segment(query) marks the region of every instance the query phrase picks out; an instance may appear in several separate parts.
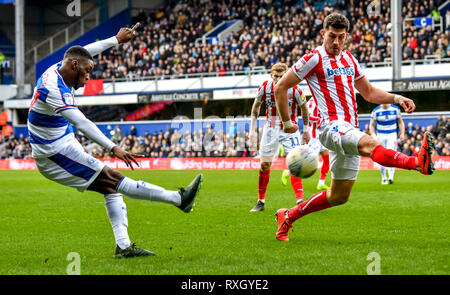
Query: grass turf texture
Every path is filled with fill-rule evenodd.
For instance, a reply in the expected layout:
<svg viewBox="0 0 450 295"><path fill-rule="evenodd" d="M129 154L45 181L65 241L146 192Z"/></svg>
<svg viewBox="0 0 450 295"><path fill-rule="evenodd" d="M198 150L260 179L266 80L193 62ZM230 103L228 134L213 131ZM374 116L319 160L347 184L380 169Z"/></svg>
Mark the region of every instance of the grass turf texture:
<svg viewBox="0 0 450 295"><path fill-rule="evenodd" d="M436 171L434 175L427 177L411 171L396 171L395 184L382 186L379 171L361 171L348 203L341 206L310 214L294 223L294 231L290 235L291 242L281 242L275 239L276 223L273 213L279 208L295 206L295 198L290 184L283 186L280 181L281 171L272 171L266 199L265 212L248 212L256 204L258 171L204 171L204 182L194 211L187 215L171 205L125 198L128 210L130 238L140 247L156 252L157 256L118 260L113 258L115 244L111 226L107 217L102 195L91 192L82 193L47 180L36 171L0 171L0 224L0 243L4 252L0 256L0 274L65 274L68 264L67 255L71 252L79 252L81 259L81 274L270 274L366 274L368 253L377 252L380 256L381 274L450 274L449 263L450 196L449 171ZM124 175L173 189L187 185L198 171L123 171ZM318 177L318 173L303 182L306 199L314 194Z"/></svg>

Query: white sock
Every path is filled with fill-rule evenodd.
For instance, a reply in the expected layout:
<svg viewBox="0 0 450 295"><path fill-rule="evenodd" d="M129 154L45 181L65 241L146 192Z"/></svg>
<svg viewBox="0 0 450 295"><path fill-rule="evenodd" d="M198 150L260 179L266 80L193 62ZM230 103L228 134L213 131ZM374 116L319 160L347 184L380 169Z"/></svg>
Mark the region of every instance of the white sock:
<svg viewBox="0 0 450 295"><path fill-rule="evenodd" d="M384 166L380 166L380 170L383 182L384 181L385 181L387 180L386 175L386 168Z"/></svg>
<svg viewBox="0 0 450 295"><path fill-rule="evenodd" d="M390 167L389 169L388 167L388 171L389 179L393 180L394 179L395 169L394 167Z"/></svg>
<svg viewBox="0 0 450 295"><path fill-rule="evenodd" d="M105 203L107 214L111 223L116 242L116 243L121 249L125 249L131 245L127 230L128 225L128 221L126 208L126 204L124 203L122 194L104 194L105 199Z"/></svg>
<svg viewBox="0 0 450 295"><path fill-rule="evenodd" d="M319 179L317 187L318 185L319 187L325 185L325 179Z"/></svg>
<svg viewBox="0 0 450 295"><path fill-rule="evenodd" d="M132 198L153 201L163 202L171 204L177 206L181 205L181 197L178 191L170 191L158 186L142 181L136 181L127 177L124 177L119 184L117 188L117 192L121 193L128 196Z"/></svg>

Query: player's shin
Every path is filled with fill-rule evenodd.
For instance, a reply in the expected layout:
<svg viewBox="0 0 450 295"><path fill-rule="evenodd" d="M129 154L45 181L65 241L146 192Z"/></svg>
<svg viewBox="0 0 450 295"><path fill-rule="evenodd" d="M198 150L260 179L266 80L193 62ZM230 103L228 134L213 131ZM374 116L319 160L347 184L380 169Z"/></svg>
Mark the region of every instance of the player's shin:
<svg viewBox="0 0 450 295"><path fill-rule="evenodd" d="M373 149L371 156L372 160L383 166L388 167L395 167L405 169L414 170L417 168L417 164L416 157L412 156L408 156L400 152L395 151L391 149L385 149L382 145L378 145Z"/></svg>
<svg viewBox="0 0 450 295"><path fill-rule="evenodd" d="M104 195L107 214L111 223L116 243L121 249L127 249L131 244L127 230L128 225L128 221L126 208L126 204L124 203L122 194L108 194Z"/></svg>
<svg viewBox="0 0 450 295"><path fill-rule="evenodd" d="M322 210L331 207L330 202L329 204L328 200L326 196L327 192L326 190L318 193L312 196L309 200L302 203L288 210L288 214L290 221L293 222L298 219L310 213Z"/></svg>
<svg viewBox="0 0 450 295"><path fill-rule="evenodd" d="M143 181L136 181L125 176L120 182L117 187L117 191L132 198L145 200L162 202L172 204L178 207L181 203L181 197L179 191L173 191L167 190L163 188Z"/></svg>

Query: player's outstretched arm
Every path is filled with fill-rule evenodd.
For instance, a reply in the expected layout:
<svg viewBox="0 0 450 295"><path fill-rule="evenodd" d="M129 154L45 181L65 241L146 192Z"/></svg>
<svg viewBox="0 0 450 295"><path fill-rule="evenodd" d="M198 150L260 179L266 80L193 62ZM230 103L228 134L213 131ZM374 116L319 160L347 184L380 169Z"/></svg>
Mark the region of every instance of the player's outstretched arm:
<svg viewBox="0 0 450 295"><path fill-rule="evenodd" d="M278 111L281 118L283 122L284 131L288 133L295 133L298 129L298 125L291 123L289 113L289 109L288 96L287 94L288 90L298 84L301 80L293 72L290 68L277 83L274 88L275 99Z"/></svg>
<svg viewBox="0 0 450 295"><path fill-rule="evenodd" d="M399 104L407 113L411 113L415 110L415 106L414 101L410 99L402 96L389 93L383 90L373 86L365 76L355 82L355 87L361 94L365 100L377 104Z"/></svg>
<svg viewBox="0 0 450 295"><path fill-rule="evenodd" d="M136 23L132 28L121 28L118 33L114 36L107 39L95 42L83 47L93 56L97 55L115 45L125 43L131 40L136 34L136 30L140 27L140 23Z"/></svg>

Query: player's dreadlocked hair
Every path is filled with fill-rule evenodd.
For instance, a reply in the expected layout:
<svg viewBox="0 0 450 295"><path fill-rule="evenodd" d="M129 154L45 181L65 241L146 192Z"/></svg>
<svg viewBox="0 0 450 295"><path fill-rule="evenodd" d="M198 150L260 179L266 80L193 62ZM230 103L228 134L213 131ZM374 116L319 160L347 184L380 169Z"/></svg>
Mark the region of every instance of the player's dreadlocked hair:
<svg viewBox="0 0 450 295"><path fill-rule="evenodd" d="M288 66L284 63L277 63L273 65L271 69L271 72L277 72L279 73L284 72L288 70Z"/></svg>
<svg viewBox="0 0 450 295"><path fill-rule="evenodd" d="M65 58L77 58L81 57L86 58L93 61L93 58L89 52L84 48L80 46L72 46L65 52L64 57Z"/></svg>
<svg viewBox="0 0 450 295"><path fill-rule="evenodd" d="M339 29L345 28L347 32L348 32L350 28L350 24L349 21L345 15L338 13L332 13L325 17L323 25L323 30L327 30L330 26L334 28Z"/></svg>

